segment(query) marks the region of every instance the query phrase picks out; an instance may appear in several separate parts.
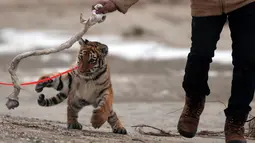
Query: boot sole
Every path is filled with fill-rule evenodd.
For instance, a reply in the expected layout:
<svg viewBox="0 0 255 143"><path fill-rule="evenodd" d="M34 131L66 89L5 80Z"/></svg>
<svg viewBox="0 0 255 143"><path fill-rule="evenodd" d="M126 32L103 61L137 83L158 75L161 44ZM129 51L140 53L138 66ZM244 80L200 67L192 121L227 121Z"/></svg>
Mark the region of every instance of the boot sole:
<svg viewBox="0 0 255 143"><path fill-rule="evenodd" d="M248 143L246 141L234 140L230 141L226 143Z"/></svg>
<svg viewBox="0 0 255 143"><path fill-rule="evenodd" d="M187 138L193 138L196 134L197 131L194 133L183 131L180 127L178 123L177 129L180 135ZM234 141L233 143L235 143ZM231 141L231 143L232 143L232 142ZM238 143L238 142L237 141L237 143Z"/></svg>

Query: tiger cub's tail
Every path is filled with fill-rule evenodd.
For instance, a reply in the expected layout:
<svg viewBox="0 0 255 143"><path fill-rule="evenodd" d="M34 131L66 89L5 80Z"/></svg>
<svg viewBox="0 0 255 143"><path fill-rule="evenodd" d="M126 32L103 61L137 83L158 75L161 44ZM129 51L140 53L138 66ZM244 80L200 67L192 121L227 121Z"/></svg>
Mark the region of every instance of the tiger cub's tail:
<svg viewBox="0 0 255 143"><path fill-rule="evenodd" d="M48 107L56 105L64 101L67 97L68 96L64 93L60 93L62 92L58 93L55 97L52 97L47 99L44 94L40 94L38 99L37 101L40 106Z"/></svg>

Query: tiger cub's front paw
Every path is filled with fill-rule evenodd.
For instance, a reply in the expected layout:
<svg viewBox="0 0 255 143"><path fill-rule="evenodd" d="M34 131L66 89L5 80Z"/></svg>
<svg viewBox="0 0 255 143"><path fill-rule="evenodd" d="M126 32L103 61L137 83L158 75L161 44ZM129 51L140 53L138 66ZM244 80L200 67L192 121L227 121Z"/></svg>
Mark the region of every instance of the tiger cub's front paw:
<svg viewBox="0 0 255 143"><path fill-rule="evenodd" d="M70 123L68 123L68 129L73 129L82 130L82 126L77 120L76 122Z"/></svg>
<svg viewBox="0 0 255 143"><path fill-rule="evenodd" d="M107 120L109 116L109 113L105 112L103 112L103 111L99 109L101 108L93 110L93 113L91 119L91 123L94 128L100 128Z"/></svg>

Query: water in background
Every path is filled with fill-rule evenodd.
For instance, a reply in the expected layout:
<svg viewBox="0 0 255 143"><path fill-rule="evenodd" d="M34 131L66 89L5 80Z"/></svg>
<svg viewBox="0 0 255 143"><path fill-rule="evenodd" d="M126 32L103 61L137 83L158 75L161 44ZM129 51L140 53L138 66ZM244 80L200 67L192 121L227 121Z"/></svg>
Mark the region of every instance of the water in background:
<svg viewBox="0 0 255 143"><path fill-rule="evenodd" d="M101 42L109 46L109 54L123 58L128 60L149 59L163 60L166 59L181 59L186 58L189 51L188 47L186 48L170 47L163 44L152 41L142 41L138 42L130 41L125 40L120 37L111 35L99 35L101 36L93 35L86 35L83 37L93 41L94 40ZM13 53L19 53L31 50L32 49L42 49L55 47L68 40L75 33L69 33L62 31L31 31L27 30L27 31L11 29L2 29L0 32L0 54ZM231 64L232 59L230 50L217 50L213 59L213 61L223 64ZM73 45L73 48L67 50L77 50L78 42Z"/></svg>

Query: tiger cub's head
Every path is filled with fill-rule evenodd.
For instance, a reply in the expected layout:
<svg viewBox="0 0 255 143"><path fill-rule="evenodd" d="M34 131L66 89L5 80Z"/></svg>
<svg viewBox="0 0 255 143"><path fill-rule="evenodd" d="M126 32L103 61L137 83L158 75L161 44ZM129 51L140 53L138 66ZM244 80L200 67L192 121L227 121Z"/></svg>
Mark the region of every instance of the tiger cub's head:
<svg viewBox="0 0 255 143"><path fill-rule="evenodd" d="M99 42L95 41L90 41L86 39L84 41L82 38L78 41L80 45L80 49L79 51L77 65L78 63L78 69L79 73L86 75L92 75L92 74L97 72L104 68L106 65L105 59L108 53L108 46Z"/></svg>

